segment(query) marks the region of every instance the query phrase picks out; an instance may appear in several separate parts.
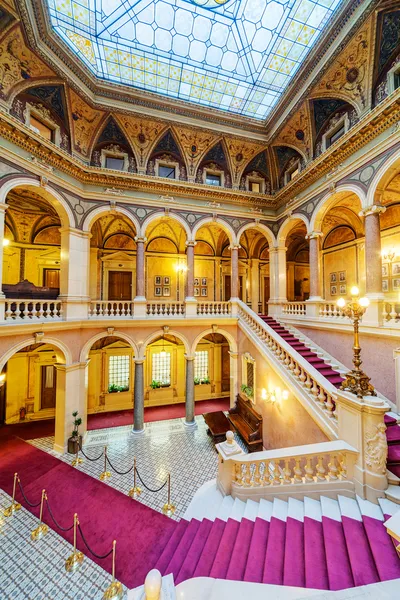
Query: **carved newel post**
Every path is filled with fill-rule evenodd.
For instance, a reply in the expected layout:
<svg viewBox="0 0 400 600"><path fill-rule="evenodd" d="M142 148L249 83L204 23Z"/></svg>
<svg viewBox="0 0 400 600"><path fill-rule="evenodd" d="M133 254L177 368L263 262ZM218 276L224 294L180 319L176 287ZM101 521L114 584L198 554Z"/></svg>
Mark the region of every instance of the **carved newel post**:
<svg viewBox="0 0 400 600"><path fill-rule="evenodd" d="M218 466L217 487L223 495L230 495L231 491L233 474L234 462L230 459L246 455L234 438L234 434L231 430L226 433L226 441L215 445L219 455L218 462Z"/></svg>

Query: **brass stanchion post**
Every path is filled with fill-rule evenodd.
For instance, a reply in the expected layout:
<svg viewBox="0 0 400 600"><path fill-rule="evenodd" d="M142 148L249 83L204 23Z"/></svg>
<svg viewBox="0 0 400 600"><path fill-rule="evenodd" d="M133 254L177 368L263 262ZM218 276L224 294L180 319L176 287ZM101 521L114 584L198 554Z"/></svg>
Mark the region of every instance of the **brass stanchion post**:
<svg viewBox="0 0 400 600"><path fill-rule="evenodd" d="M3 510L5 517L9 517L13 515L14 513L15 512L21 509L21 504L16 502L15 500L16 488L17 481L19 481L18 474L19 473L15 473L14 476L13 491L12 502L10 506Z"/></svg>
<svg viewBox="0 0 400 600"><path fill-rule="evenodd" d="M171 502L171 477L169 472L168 477L168 497L167 502L163 507L163 513L169 516L170 516L175 513L176 508Z"/></svg>
<svg viewBox="0 0 400 600"><path fill-rule="evenodd" d="M65 563L65 568L67 572L73 572L77 570L83 562L84 556L82 552L76 550L76 539L77 527L79 524L78 516L75 512L74 517L74 542L73 544L74 548L73 552L67 559Z"/></svg>
<svg viewBox="0 0 400 600"><path fill-rule="evenodd" d="M34 529L31 533L31 539L34 541L39 539L45 535L46 535L48 531L48 527L46 524L42 523L43 509L44 500L47 500L47 495L45 490L43 488L42 493L40 509L40 518L39 516L40 523L38 527Z"/></svg>
<svg viewBox="0 0 400 600"><path fill-rule="evenodd" d="M103 600L112 600L121 599L123 596L123 589L121 583L115 580L115 566L116 544L116 540L113 541L112 562L112 581L106 590L103 596Z"/></svg>
<svg viewBox="0 0 400 600"><path fill-rule="evenodd" d="M99 479L103 481L109 479L111 476L111 472L109 471L107 471L107 446L105 446L104 451L104 469L102 473L100 474Z"/></svg>
<svg viewBox="0 0 400 600"><path fill-rule="evenodd" d="M141 495L142 490L141 488L137 486L137 482L136 480L137 476L136 471L136 457L134 457L134 470L133 468L134 474L134 483L133 487L129 490L128 494L131 498L135 498Z"/></svg>
<svg viewBox="0 0 400 600"><path fill-rule="evenodd" d="M83 459L79 457L79 441L77 441L76 444L76 454L74 459L70 465L74 467L77 466L83 463Z"/></svg>

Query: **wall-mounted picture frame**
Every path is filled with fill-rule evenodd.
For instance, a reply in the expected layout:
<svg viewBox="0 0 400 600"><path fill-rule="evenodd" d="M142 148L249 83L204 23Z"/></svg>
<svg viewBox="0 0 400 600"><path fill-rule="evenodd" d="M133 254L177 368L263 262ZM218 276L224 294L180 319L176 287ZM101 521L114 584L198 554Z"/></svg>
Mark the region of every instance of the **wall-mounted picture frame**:
<svg viewBox="0 0 400 600"><path fill-rule="evenodd" d="M162 296L162 287L155 286L157 287L155 287L154 295L157 296Z"/></svg>
<svg viewBox="0 0 400 600"><path fill-rule="evenodd" d="M164 284L165 286L169 286L170 284L170 277L168 276L164 276Z"/></svg>
<svg viewBox="0 0 400 600"><path fill-rule="evenodd" d="M387 279L382 279L382 292L388 292L389 290L389 280Z"/></svg>
<svg viewBox="0 0 400 600"><path fill-rule="evenodd" d="M204 276L201 280L201 285L203 286L207 286L207 278L205 277Z"/></svg>
<svg viewBox="0 0 400 600"><path fill-rule="evenodd" d="M382 277L388 277L389 273L389 265L387 264L383 264L382 267Z"/></svg>
<svg viewBox="0 0 400 600"><path fill-rule="evenodd" d="M155 285L158 286L162 285L162 277L160 276L155 276Z"/></svg>
<svg viewBox="0 0 400 600"><path fill-rule="evenodd" d="M208 295L208 292L206 287L202 287L201 290L201 296L204 297Z"/></svg>
<svg viewBox="0 0 400 600"><path fill-rule="evenodd" d="M347 288L346 284L340 284L340 294L342 295L346 294L346 290Z"/></svg>
<svg viewBox="0 0 400 600"><path fill-rule="evenodd" d="M330 272L330 282L332 283L336 283L337 281L337 274L336 272L332 272L331 274Z"/></svg>
<svg viewBox="0 0 400 600"><path fill-rule="evenodd" d="M400 278L393 278L392 281L392 287L393 291L396 291L400 290Z"/></svg>
<svg viewBox="0 0 400 600"><path fill-rule="evenodd" d="M194 286L199 286L200 284L200 278L194 278Z"/></svg>
<svg viewBox="0 0 400 600"><path fill-rule="evenodd" d="M346 280L346 271L343 271L339 272L339 282L345 282Z"/></svg>
<svg viewBox="0 0 400 600"><path fill-rule="evenodd" d="M392 273L393 277L394 275L399 276L400 274L400 262L393 262L392 265Z"/></svg>
<svg viewBox="0 0 400 600"><path fill-rule="evenodd" d="M335 285L331 285L330 288L330 293L332 296L337 295L337 286Z"/></svg>
<svg viewBox="0 0 400 600"><path fill-rule="evenodd" d="M194 295L195 297L200 295L200 288L198 287L194 287Z"/></svg>
<svg viewBox="0 0 400 600"><path fill-rule="evenodd" d="M170 287L168 286L164 286L163 289L163 296L165 297L169 297L170 295Z"/></svg>

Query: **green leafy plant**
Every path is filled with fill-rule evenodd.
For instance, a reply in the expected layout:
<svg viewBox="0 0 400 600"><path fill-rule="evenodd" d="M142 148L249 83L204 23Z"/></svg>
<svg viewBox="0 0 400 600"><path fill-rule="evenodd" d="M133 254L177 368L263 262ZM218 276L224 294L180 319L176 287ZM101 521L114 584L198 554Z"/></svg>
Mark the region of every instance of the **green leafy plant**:
<svg viewBox="0 0 400 600"><path fill-rule="evenodd" d="M152 389L156 389L161 387L161 382L156 380L152 380L152 381L150 385L150 386Z"/></svg>
<svg viewBox="0 0 400 600"><path fill-rule="evenodd" d="M241 391L249 398L253 398L253 396L254 392L252 387L245 384L242 384L241 387Z"/></svg>
<svg viewBox="0 0 400 600"><path fill-rule="evenodd" d="M72 414L73 418L74 416L74 420L73 422L74 428L72 432L72 437L74 438L78 438L79 436L79 427L82 423L82 419L78 416L78 411L74 411Z"/></svg>
<svg viewBox="0 0 400 600"><path fill-rule="evenodd" d="M201 382L201 381L199 377L194 377L194 383L195 385L199 385Z"/></svg>
<svg viewBox="0 0 400 600"><path fill-rule="evenodd" d="M195 385L204 384L208 384L210 383L210 379L209 377L203 378L195 377L194 379L194 383Z"/></svg>
<svg viewBox="0 0 400 600"><path fill-rule="evenodd" d="M120 386L116 384L110 384L108 388L108 392L111 393L113 393L126 391L130 390L128 386Z"/></svg>

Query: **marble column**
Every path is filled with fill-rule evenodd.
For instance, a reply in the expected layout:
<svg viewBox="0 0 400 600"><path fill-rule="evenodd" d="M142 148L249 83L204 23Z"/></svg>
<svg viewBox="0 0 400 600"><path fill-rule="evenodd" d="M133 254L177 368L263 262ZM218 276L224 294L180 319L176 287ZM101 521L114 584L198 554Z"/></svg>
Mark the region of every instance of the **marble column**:
<svg viewBox="0 0 400 600"><path fill-rule="evenodd" d="M230 408L234 407L236 403L237 395L239 391L238 384L238 365L239 353L237 352L229 351L230 361Z"/></svg>
<svg viewBox="0 0 400 600"><path fill-rule="evenodd" d="M186 296L185 300L186 306L186 316L196 316L197 312L197 301L194 295L194 281L195 263L195 259L194 248L196 244L196 241L190 240L186 242L187 251L186 249L187 260L186 283Z"/></svg>
<svg viewBox="0 0 400 600"><path fill-rule="evenodd" d="M186 363L186 379L185 402L185 418L184 425L189 428L196 428L197 426L195 420L195 402L194 379L194 356L185 355Z"/></svg>
<svg viewBox="0 0 400 600"><path fill-rule="evenodd" d="M295 279L295 262L293 261L287 261L287 298L289 302L295 300L295 291L294 287Z"/></svg>
<svg viewBox="0 0 400 600"><path fill-rule="evenodd" d="M366 295L372 298L383 298L382 287L382 269L381 246L380 219L380 214L386 210L385 207L374 205L359 213L365 217L364 225L365 231L365 254L366 276Z"/></svg>
<svg viewBox="0 0 400 600"><path fill-rule="evenodd" d="M78 319L86 319L88 315L88 309L90 300L89 291L89 287L90 275L89 271L90 257L90 240L91 234L74 228L60 228L61 236L61 254L60 277L60 293L59 298L63 303L63 312L65 320Z"/></svg>
<svg viewBox="0 0 400 600"><path fill-rule="evenodd" d="M309 300L313 301L317 300L321 300L321 263L320 240L323 232L312 232L305 236L309 241L309 255L310 277L310 296Z"/></svg>
<svg viewBox="0 0 400 600"><path fill-rule="evenodd" d="M258 313L259 309L259 299L260 295L259 284L260 279L259 268L259 259L251 259L251 270L250 268L251 275L251 305L254 312Z"/></svg>
<svg viewBox="0 0 400 600"><path fill-rule="evenodd" d="M4 321L5 311L5 296L2 290L3 266L3 261L4 247L3 245L4 235L5 213L7 208L7 204L0 204L0 322Z"/></svg>
<svg viewBox="0 0 400 600"><path fill-rule="evenodd" d="M282 305L287 302L287 284L286 261L286 246L281 246L277 247L269 247L270 269L270 299L268 303L269 313L271 315L278 315L281 313Z"/></svg>
<svg viewBox="0 0 400 600"><path fill-rule="evenodd" d="M231 300L239 298L239 264L238 255L240 246L236 245L233 245L230 247L231 251Z"/></svg>
<svg viewBox="0 0 400 600"><path fill-rule="evenodd" d="M136 247L136 295L134 299L134 316L146 316L146 303L145 280L145 247L146 237L135 237Z"/></svg>
<svg viewBox="0 0 400 600"><path fill-rule="evenodd" d="M72 413L77 410L82 420L82 424L79 429L84 440L86 434L87 412L87 372L89 360L82 363L74 363L70 365L60 364L54 364L57 372L56 387L55 431L54 447L53 448L57 453L66 453L68 440L71 434L73 418Z"/></svg>
<svg viewBox="0 0 400 600"><path fill-rule="evenodd" d="M134 424L132 432L133 434L138 435L144 434L144 364L145 358L141 359L134 359L135 366L134 375Z"/></svg>

